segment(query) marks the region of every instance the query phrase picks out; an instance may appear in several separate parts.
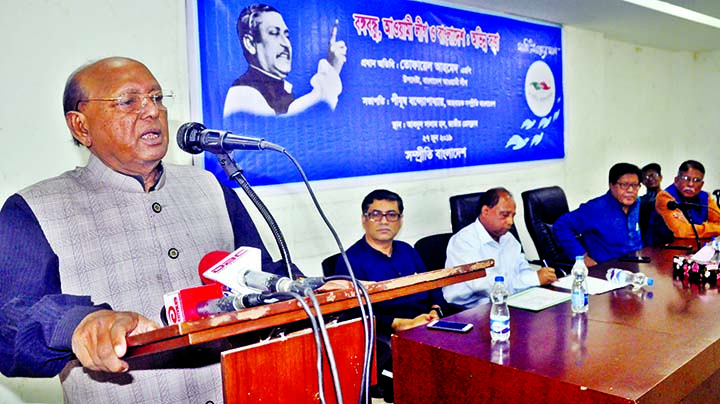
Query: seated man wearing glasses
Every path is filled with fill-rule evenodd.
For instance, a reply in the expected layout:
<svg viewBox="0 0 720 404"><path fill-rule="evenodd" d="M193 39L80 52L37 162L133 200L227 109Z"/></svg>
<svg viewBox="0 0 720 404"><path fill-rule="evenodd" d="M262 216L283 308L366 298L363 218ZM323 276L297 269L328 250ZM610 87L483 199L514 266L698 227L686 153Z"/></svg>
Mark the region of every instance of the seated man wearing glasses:
<svg viewBox="0 0 720 404"><path fill-rule="evenodd" d="M609 174L609 188L608 192L585 203L581 204L579 208L563 215L556 221L553 227L556 237L570 259L579 256L584 256L587 267L621 256L643 247L639 221L640 205L638 201L638 193L640 186L641 171L637 166L627 163L618 163L611 167ZM582 237L582 244L577 238Z"/></svg>
<svg viewBox="0 0 720 404"><path fill-rule="evenodd" d="M690 220L694 225L700 239L720 235L720 211L714 199L707 192L703 191L705 168L700 162L693 160L687 160L679 166L678 173L671 185L658 193L655 204L655 211L651 214L648 232L645 239L647 244L660 245L670 242L675 238L694 238L695 236ZM677 209L670 209L667 204L672 201L690 204Z"/></svg>
<svg viewBox="0 0 720 404"><path fill-rule="evenodd" d="M383 281L427 271L426 267L415 249L411 245L394 239L402 225L403 201L399 195L387 190L381 189L370 192L363 200L361 205L362 213L361 221L365 232L364 236L347 250L348 260L357 279L368 281ZM434 319L438 319L441 312L440 305L445 303L441 291L437 289L398 298L373 305L376 320L378 345L377 349L378 383L383 389L391 389L392 383L389 379L381 377L382 368L391 370L389 362L391 358L390 343L390 336L393 332L407 329L426 324ZM339 275L348 275L348 270L341 256L334 272ZM392 402L386 391L385 398L387 402Z"/></svg>

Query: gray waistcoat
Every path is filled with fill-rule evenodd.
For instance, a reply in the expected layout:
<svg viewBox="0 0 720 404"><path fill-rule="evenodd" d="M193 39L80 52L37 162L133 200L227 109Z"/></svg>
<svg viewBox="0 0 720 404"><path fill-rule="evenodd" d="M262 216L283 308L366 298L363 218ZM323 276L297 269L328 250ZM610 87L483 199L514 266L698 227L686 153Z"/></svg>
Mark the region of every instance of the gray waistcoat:
<svg viewBox="0 0 720 404"><path fill-rule="evenodd" d="M64 294L91 296L94 303L109 303L116 311L135 311L158 323L163 301L163 294L178 289L200 285L197 269L199 260L208 252L214 250L232 251L234 246L232 230L221 187L210 173L194 167L165 165L165 172L154 192L146 193L138 181L113 171L92 155L86 167L78 168L30 187L20 192L36 216L52 248L59 258L61 286ZM183 351L174 351L163 354L146 356L130 362L130 372L120 374L85 371L77 360L70 361L60 374L66 403L201 403L222 401L220 369L217 364L207 365L196 362Z"/></svg>

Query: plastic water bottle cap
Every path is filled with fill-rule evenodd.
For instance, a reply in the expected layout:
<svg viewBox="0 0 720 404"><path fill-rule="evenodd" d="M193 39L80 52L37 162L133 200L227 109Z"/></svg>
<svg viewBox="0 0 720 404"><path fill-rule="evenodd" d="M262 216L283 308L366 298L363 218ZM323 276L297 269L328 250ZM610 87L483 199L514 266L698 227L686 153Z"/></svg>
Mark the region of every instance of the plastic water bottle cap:
<svg viewBox="0 0 720 404"><path fill-rule="evenodd" d="M502 276L496 276L494 280L496 282L504 282L504 277Z"/></svg>
<svg viewBox="0 0 720 404"><path fill-rule="evenodd" d="M577 261L584 261L584 256L576 256L575 259Z"/></svg>
<svg viewBox="0 0 720 404"><path fill-rule="evenodd" d="M648 286L652 286L654 283L654 279L652 278L648 278L647 280L647 284Z"/></svg>

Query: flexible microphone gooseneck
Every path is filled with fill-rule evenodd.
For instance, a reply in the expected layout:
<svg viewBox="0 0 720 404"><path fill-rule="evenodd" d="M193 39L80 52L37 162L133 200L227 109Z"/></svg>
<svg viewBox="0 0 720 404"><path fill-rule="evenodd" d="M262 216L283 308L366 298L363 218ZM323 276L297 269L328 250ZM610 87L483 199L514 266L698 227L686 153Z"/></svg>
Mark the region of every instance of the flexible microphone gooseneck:
<svg viewBox="0 0 720 404"><path fill-rule="evenodd" d="M223 131L211 130L199 123L190 122L182 125L178 131L177 138L179 147L188 153L195 154L205 151L209 151L217 155L220 164L228 176L239 184L254 203L270 226L279 248L290 278L293 279L289 252L276 222L265 206L248 184L241 171L227 152L233 150L262 150L267 149L281 152L292 162L299 172L314 204L318 212L330 231L337 244L350 276L360 308L365 338L365 352L360 390L360 397L369 398L369 383L371 367L371 353L374 345L375 335L374 323L372 317L372 306L368 295L363 303L360 283L356 278L338 235L322 210L302 168L293 156L285 149L279 146L261 139L242 136ZM342 399L337 382L335 386L337 399L340 403ZM322 318L318 309L318 318L320 323ZM364 306L367 305L367 313Z"/></svg>
<svg viewBox="0 0 720 404"><path fill-rule="evenodd" d="M687 219L691 225L694 235L697 248L697 252L701 249L701 245L699 235L695 226L694 220L691 214L687 210L688 208L695 207L705 207L699 204L689 203L679 203L673 200L667 201L667 208L670 210L674 210L679 209Z"/></svg>
<svg viewBox="0 0 720 404"><path fill-rule="evenodd" d="M204 125L194 122L182 124L177 133L177 143L182 150L192 154L197 154L203 151L208 151L216 154L219 163L230 179L234 180L243 190L259 211L269 226L278 246L289 277L293 278L291 257L285 240L276 221L266 206L250 186L242 172L227 152L228 150L241 149L259 150L268 149L284 152L283 148L261 139L245 137L226 132L207 129Z"/></svg>
<svg viewBox="0 0 720 404"><path fill-rule="evenodd" d="M698 204L686 202L678 202L674 200L671 200L667 202L667 208L670 210L675 210L677 209L684 210L692 208L709 208L711 207L699 204Z"/></svg>

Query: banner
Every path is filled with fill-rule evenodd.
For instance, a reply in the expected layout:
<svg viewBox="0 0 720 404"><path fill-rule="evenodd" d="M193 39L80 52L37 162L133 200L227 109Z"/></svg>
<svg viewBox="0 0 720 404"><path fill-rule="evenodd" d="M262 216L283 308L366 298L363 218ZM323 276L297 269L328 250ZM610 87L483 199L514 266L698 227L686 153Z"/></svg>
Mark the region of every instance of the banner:
<svg viewBox="0 0 720 404"><path fill-rule="evenodd" d="M264 139L285 147L300 163L310 180L341 178L561 158L564 154L561 31L560 27L411 1L274 1L262 7L240 0L197 1L203 118L206 127ZM267 185L302 181L287 157L275 152L237 151L233 155L252 185ZM226 176L213 154L205 153L205 167L225 182Z"/></svg>

